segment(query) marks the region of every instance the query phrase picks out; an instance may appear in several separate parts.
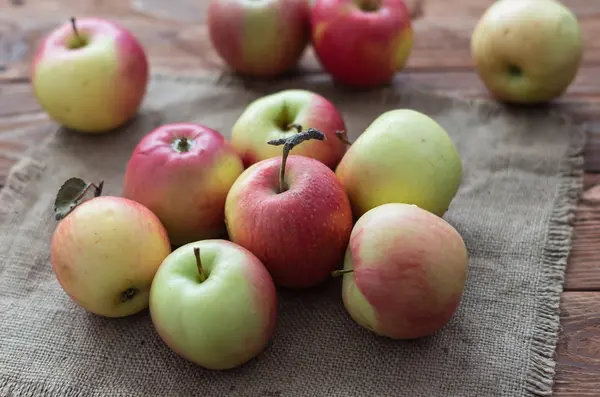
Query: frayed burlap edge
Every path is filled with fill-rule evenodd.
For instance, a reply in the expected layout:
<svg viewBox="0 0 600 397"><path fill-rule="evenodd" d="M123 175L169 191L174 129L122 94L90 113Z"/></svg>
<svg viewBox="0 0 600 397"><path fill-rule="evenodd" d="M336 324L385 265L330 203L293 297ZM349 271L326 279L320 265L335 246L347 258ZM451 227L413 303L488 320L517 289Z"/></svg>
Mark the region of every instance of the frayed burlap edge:
<svg viewBox="0 0 600 397"><path fill-rule="evenodd" d="M558 176L560 181L556 190L550 220L547 226L546 242L543 248L543 273L537 285L535 322L528 367L524 382L524 396L552 396L556 368L555 352L560 333L560 304L566 268L571 249L573 229L572 220L583 188L584 162L583 152L587 136L584 123L575 121L563 112L549 108L543 111L545 116L555 118L557 122L563 124L571 133L570 143L561 162ZM25 156L10 172L5 186L0 192L0 201L8 205L0 210L0 221L5 221L8 214L16 215L14 211L20 212L21 207L19 198L43 172L44 164ZM481 99L468 99L450 94L433 93L424 88L419 88L411 85L408 91L391 87L367 93L366 96L381 103L390 103L398 100L399 96L424 95L435 95L440 99L446 99L449 105L468 107L483 114L490 116L504 110L505 106L498 102ZM282 87L307 76L299 76L274 81L270 83L259 81L248 81L228 73L178 74L152 72L152 79L165 81L199 84L212 84L230 86L262 86L269 84ZM49 389L41 383L27 384L0 379L0 392L5 393L16 393L20 396L42 396L59 394L68 397L78 397L86 393L81 390L75 390L67 386ZM307 77L325 77L321 74L314 74Z"/></svg>

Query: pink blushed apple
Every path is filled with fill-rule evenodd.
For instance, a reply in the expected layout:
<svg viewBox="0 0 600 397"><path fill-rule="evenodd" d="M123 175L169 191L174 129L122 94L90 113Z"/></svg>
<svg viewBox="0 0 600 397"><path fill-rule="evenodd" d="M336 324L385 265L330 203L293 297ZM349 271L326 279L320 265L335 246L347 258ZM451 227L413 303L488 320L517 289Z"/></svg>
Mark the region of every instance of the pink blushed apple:
<svg viewBox="0 0 600 397"><path fill-rule="evenodd" d="M289 137L282 158L266 159L251 166L236 180L227 197L225 213L230 239L254 253L264 264L271 274L276 285L289 288L308 288L325 281L333 270L342 262L352 227L352 213L349 201L341 184L331 169L313 158L295 155L287 156L287 148L295 146ZM310 134L309 130L296 135L300 137Z"/></svg>
<svg viewBox="0 0 600 397"><path fill-rule="evenodd" d="M234 148L219 132L203 125L191 123L174 123L161 126L149 133L138 143L128 163L124 177L123 196L143 204L155 213L167 229L171 242L177 246L198 240L224 237L226 233L224 218L225 200L231 186L244 169L242 162Z"/></svg>
<svg viewBox="0 0 600 397"><path fill-rule="evenodd" d="M343 274L342 294L343 302L350 316L360 325L380 335L396 339L412 339L431 335L446 325L454 315L460 303L467 276L468 254L463 239L453 226L443 219L414 205L394 203L379 206L365 213L355 224L346 253L344 269L333 273L337 275Z"/></svg>
<svg viewBox="0 0 600 397"><path fill-rule="evenodd" d="M259 259L251 252L229 241L216 239L193 242L177 249L164 260L156 274L152 284L150 296L150 315L156 331L167 346L180 356L202 367L215 370L226 370L242 365L261 353L265 349L275 330L277 313L277 298L276 289L271 277Z"/></svg>
<svg viewBox="0 0 600 397"><path fill-rule="evenodd" d="M35 96L42 107L52 119L64 126L81 132L96 133L109 131L122 125L134 117L139 109L146 92L149 73L149 66L144 49L131 32L115 22L97 18L82 18L65 23L49 33L37 47L32 63L31 82Z"/></svg>
<svg viewBox="0 0 600 397"><path fill-rule="evenodd" d="M310 140L303 143L294 149L294 154L314 158L332 169L336 167L346 153L347 147L336 135L337 131L347 133L345 123L341 114L334 104L326 98L312 91L297 89L288 89L264 96L250 103L244 110L232 128L232 142L247 167L259 161L281 156L281 148L267 144L269 140L288 138L298 133L298 129L303 130L311 128L321 131L325 136L324 140Z"/></svg>
<svg viewBox="0 0 600 397"><path fill-rule="evenodd" d="M309 5L307 0L211 0L207 10L207 23L211 42L218 55L235 71L244 75L263 78L277 77L296 66L310 40L309 21Z"/></svg>
<svg viewBox="0 0 600 397"><path fill-rule="evenodd" d="M412 48L413 33L410 13L403 0L316 0L311 13L311 31L312 43L318 59L323 67L334 79L343 84L363 88L376 87L390 82L396 73L405 66Z"/></svg>
<svg viewBox="0 0 600 397"><path fill-rule="evenodd" d="M134 314L148 307L150 287L155 273L162 262L171 253L171 247L166 231L158 219L149 209L138 203L121 197L104 196L90 199L80 204L58 223L51 240L51 260L52 268L60 285L70 298L89 312L108 317L121 317Z"/></svg>

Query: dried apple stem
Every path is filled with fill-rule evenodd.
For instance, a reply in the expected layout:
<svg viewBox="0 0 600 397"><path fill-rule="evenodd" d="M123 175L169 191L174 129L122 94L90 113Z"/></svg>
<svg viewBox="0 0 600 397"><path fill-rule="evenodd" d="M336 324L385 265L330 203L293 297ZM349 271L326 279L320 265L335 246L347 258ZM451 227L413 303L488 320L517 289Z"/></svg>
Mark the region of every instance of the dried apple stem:
<svg viewBox="0 0 600 397"><path fill-rule="evenodd" d="M346 132L344 131L336 131L336 133L335 133L338 138L347 145L349 146L353 143L349 141L346 136Z"/></svg>
<svg viewBox="0 0 600 397"><path fill-rule="evenodd" d="M332 272L331 276L334 277L338 277L345 274L353 272L353 269L343 269L341 270L336 270Z"/></svg>
<svg viewBox="0 0 600 397"><path fill-rule="evenodd" d="M89 183L85 188L85 189L73 200L77 202L85 196L89 189L94 188L94 197L96 197L100 196L102 191L104 181L102 181L97 185L93 183Z"/></svg>
<svg viewBox="0 0 600 397"><path fill-rule="evenodd" d="M72 17L70 18L72 27L74 32L74 34L77 39L79 43L77 43L81 46L85 45L85 43L83 39L80 35L78 30L76 26L76 22L74 17Z"/></svg>
<svg viewBox="0 0 600 397"><path fill-rule="evenodd" d="M194 247L194 253L199 274L199 278L200 282L204 282L206 280L206 276L203 270L203 269L200 256L200 250L198 247Z"/></svg>
<svg viewBox="0 0 600 397"><path fill-rule="evenodd" d="M324 133L314 128L309 128L307 130L286 138L268 141L268 144L276 146L283 145L282 163L281 165L279 177L279 194L287 190L285 183L285 171L286 163L289 153L294 147L307 140L314 139L322 141L326 139Z"/></svg>
<svg viewBox="0 0 600 397"><path fill-rule="evenodd" d="M292 123L290 124L288 124L287 127L288 130L294 128L296 129L298 133L301 133L302 131L302 126L300 124Z"/></svg>

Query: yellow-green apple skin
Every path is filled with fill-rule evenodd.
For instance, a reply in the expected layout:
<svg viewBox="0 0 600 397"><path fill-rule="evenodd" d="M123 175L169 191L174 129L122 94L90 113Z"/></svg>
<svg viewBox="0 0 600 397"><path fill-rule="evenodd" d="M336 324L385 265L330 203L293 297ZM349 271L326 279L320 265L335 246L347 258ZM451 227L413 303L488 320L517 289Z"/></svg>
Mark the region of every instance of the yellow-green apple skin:
<svg viewBox="0 0 600 397"><path fill-rule="evenodd" d="M563 94L575 78L579 69L583 50L583 43L579 23L575 14L561 2L553 0L500 0L493 3L481 17L473 31L471 41L471 52L478 74L491 93L500 100L520 104L531 104L547 102Z"/></svg>
<svg viewBox="0 0 600 397"><path fill-rule="evenodd" d="M344 306L353 320L363 327L379 335L395 339L413 339L434 334L449 322L459 307L468 274L468 253L462 237L451 225L441 218L414 205L393 203L377 207L364 214L354 226L344 260L344 270L349 271L342 276L342 298Z"/></svg>
<svg viewBox="0 0 600 397"><path fill-rule="evenodd" d="M168 232L171 243L176 246L199 240L225 237L224 209L226 197L231 186L244 169L241 159L229 141L224 138L218 131L200 124L190 123L171 123L160 126L143 137L134 150L127 165L124 178L122 196L143 204L157 215Z"/></svg>
<svg viewBox="0 0 600 397"><path fill-rule="evenodd" d="M119 197L101 196L83 202L59 222L53 233L51 243L51 259L52 267L60 285L73 301L90 312L107 317L122 317L138 313L148 307L150 287L154 276L161 263L171 253L171 246L165 229L156 216L148 209L139 203Z"/></svg>
<svg viewBox="0 0 600 397"><path fill-rule="evenodd" d="M240 155L246 167L263 160L281 156L281 147L270 145L268 141L278 139L285 139L299 132L290 124L296 124L304 130L311 128L317 129L325 134L325 140L312 140L306 141L294 149L294 154L313 158L323 163L332 169L336 168L346 151L346 146L335 134L339 131L347 132L343 117L332 102L318 94L307 90L295 89L288 89L264 96L250 103L244 110L237 120L232 128L232 143Z"/></svg>
<svg viewBox="0 0 600 397"><path fill-rule="evenodd" d="M180 356L204 368L215 370L226 370L242 365L264 351L275 330L277 313L277 297L275 285L261 261L249 251L227 240L213 239L194 242L180 247L167 257L161 265L153 281L150 297L150 313L155 329L167 346ZM198 248L202 269L205 279L201 279L193 248Z"/></svg>
<svg viewBox="0 0 600 397"><path fill-rule="evenodd" d="M307 0L212 0L207 9L207 23L210 41L213 47L222 60L234 71L243 75L261 78L271 78L276 77L294 68L302 56L310 40L309 4Z"/></svg>
<svg viewBox="0 0 600 397"><path fill-rule="evenodd" d="M458 190L462 179L462 163L453 141L440 124L425 114L409 109L396 109L384 113L374 120L360 136L352 144L336 169L336 174L343 185L351 203L355 219L357 219L370 209L386 203L399 203L414 204L437 215L444 215Z"/></svg>
<svg viewBox="0 0 600 397"><path fill-rule="evenodd" d="M55 121L65 127L85 133L100 133L112 130L124 124L135 116L145 95L148 81L149 67L145 52L133 34L117 23L97 18L82 18L74 22L80 36L75 35L71 23L66 23L53 30L40 44L36 50L32 64L31 81L34 94L44 111ZM77 37L83 38L83 45Z"/></svg>

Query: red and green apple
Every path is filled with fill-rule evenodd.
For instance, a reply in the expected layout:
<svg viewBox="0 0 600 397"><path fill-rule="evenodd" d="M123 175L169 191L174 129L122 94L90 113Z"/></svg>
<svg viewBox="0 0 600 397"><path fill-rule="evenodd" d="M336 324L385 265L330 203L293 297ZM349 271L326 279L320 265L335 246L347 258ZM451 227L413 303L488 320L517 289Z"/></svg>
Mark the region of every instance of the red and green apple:
<svg viewBox="0 0 600 397"><path fill-rule="evenodd" d="M54 120L62 126L85 133L100 133L112 130L124 124L136 115L146 93L149 75L149 64L143 47L129 30L115 22L97 18L82 18L77 20L73 19L56 28L45 37L36 50L32 63L31 80L34 95L46 113Z"/></svg>
<svg viewBox="0 0 600 397"><path fill-rule="evenodd" d="M230 188L244 169L242 162L234 148L218 131L200 124L190 123L175 123L162 125L145 136L138 144L134 150L126 168L122 196L138 202L154 212L166 228L172 244L176 246L199 240L224 237L226 233L224 218L225 201Z"/></svg>

